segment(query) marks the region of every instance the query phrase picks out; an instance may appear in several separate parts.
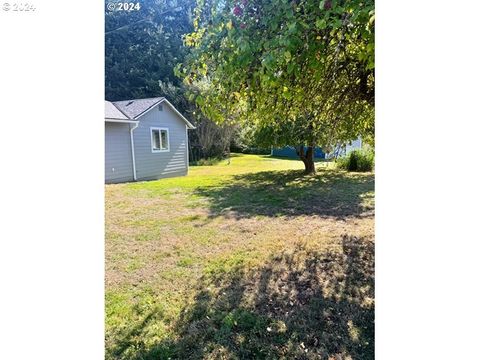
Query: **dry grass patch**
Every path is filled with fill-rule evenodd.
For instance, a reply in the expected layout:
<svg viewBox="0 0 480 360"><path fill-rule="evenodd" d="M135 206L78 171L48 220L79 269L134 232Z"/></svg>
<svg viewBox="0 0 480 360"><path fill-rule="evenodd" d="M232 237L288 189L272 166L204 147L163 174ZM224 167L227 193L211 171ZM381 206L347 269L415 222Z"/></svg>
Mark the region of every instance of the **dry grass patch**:
<svg viewBox="0 0 480 360"><path fill-rule="evenodd" d="M351 174L322 168L316 176L302 177L299 171L300 162L252 155L242 155L232 159L231 166L222 163L209 167L191 168L188 177L147 182L106 186L106 337L107 359L132 359L309 358L337 357L370 358L373 344L373 271L374 193L373 174Z"/></svg>

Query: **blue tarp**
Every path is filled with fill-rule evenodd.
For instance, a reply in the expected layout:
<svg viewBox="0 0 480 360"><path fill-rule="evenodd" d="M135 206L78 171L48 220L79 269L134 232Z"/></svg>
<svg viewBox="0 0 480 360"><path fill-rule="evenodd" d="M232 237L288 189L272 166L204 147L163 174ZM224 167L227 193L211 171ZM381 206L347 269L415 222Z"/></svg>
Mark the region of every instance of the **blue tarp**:
<svg viewBox="0 0 480 360"><path fill-rule="evenodd" d="M286 146L282 148L273 149L272 151L272 155L275 156L291 158L298 158L295 147L291 146ZM316 147L315 150L314 154L314 158L319 159L325 159L325 155L321 149L322 148ZM305 146L305 150L306 152L306 148Z"/></svg>

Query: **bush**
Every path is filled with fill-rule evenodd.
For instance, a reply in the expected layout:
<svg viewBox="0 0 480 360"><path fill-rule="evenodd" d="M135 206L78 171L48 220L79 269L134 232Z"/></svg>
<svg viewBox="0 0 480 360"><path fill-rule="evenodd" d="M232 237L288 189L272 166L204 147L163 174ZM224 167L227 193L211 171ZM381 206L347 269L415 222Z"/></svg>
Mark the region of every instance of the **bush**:
<svg viewBox="0 0 480 360"><path fill-rule="evenodd" d="M271 149L267 148L249 147L242 151L242 153L246 154L265 155L270 155L271 153Z"/></svg>
<svg viewBox="0 0 480 360"><path fill-rule="evenodd" d="M200 166L210 166L218 164L222 159L221 158L213 157L211 158L203 158L198 160L195 164L195 165Z"/></svg>
<svg viewBox="0 0 480 360"><path fill-rule="evenodd" d="M248 146L234 145L234 144L230 146L230 148L231 152L247 154L264 155L269 155L271 154L271 150L270 148L252 147Z"/></svg>
<svg viewBox="0 0 480 360"><path fill-rule="evenodd" d="M368 171L372 171L374 167L374 150L354 150L348 154L344 157L338 158L336 161L338 168L349 171L363 172Z"/></svg>

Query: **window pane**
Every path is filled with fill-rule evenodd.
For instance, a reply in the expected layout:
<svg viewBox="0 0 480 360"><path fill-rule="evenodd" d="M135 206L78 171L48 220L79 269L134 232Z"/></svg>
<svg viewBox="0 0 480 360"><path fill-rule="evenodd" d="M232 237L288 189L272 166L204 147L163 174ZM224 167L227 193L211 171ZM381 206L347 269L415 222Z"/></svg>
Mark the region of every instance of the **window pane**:
<svg viewBox="0 0 480 360"><path fill-rule="evenodd" d="M162 149L168 149L168 139L167 132L166 130L162 130L161 133L161 137Z"/></svg>
<svg viewBox="0 0 480 360"><path fill-rule="evenodd" d="M158 150L160 149L160 135L158 130L152 130L153 144L152 143L153 149Z"/></svg>

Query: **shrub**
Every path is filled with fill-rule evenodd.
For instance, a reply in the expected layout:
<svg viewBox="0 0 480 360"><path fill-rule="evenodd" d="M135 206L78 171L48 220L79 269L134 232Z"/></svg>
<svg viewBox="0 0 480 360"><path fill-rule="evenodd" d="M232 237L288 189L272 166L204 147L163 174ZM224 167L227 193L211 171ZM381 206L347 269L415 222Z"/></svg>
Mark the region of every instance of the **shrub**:
<svg viewBox="0 0 480 360"><path fill-rule="evenodd" d="M221 158L211 157L213 158L208 158L204 159L204 158L198 160L195 164L195 165L200 166L210 166L218 164L222 159Z"/></svg>
<svg viewBox="0 0 480 360"><path fill-rule="evenodd" d="M265 155L270 155L271 153L271 149L267 148L252 147L248 147L241 152L245 154Z"/></svg>
<svg viewBox="0 0 480 360"><path fill-rule="evenodd" d="M361 150L354 150L348 154L344 157L338 158L336 161L338 168L349 171L363 172L368 171L372 171L374 167L374 151L369 149L367 150L363 149Z"/></svg>
<svg viewBox="0 0 480 360"><path fill-rule="evenodd" d="M232 144L230 147L230 151L233 152L246 154L265 155L270 155L272 149L268 148L256 147L241 145Z"/></svg>

